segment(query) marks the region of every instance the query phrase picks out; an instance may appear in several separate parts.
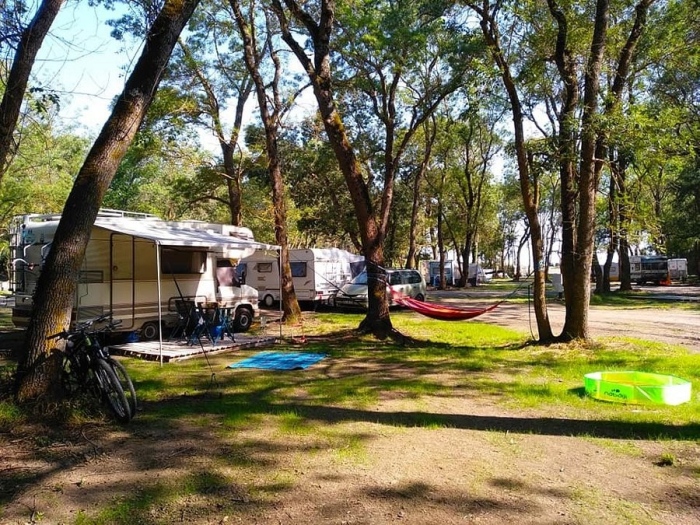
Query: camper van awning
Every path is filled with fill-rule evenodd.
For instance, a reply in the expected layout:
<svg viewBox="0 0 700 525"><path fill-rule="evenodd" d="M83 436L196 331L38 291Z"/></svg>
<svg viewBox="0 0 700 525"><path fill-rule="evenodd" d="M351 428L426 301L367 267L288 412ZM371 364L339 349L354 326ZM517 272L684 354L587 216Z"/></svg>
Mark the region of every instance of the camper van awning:
<svg viewBox="0 0 700 525"><path fill-rule="evenodd" d="M95 226L110 231L139 238L150 240L162 246L177 247L191 246L211 249L240 250L245 253L240 254L239 257L247 256L255 250L279 250L278 246L238 238L209 230L200 230L192 228L181 228L159 220L102 219L97 218Z"/></svg>

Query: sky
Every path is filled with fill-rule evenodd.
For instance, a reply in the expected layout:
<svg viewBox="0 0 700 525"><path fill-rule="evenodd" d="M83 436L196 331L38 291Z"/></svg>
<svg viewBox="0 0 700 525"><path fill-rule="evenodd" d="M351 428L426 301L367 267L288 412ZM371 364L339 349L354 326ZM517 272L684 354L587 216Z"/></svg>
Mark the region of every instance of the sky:
<svg viewBox="0 0 700 525"><path fill-rule="evenodd" d="M111 100L122 91L125 80L123 68L134 61L140 51L137 46L129 42L118 42L110 36L110 28L106 24L106 19L117 16L114 12L109 12L101 7L89 7L85 1L67 3L61 10L39 53L33 74L40 83L49 86L61 95L59 116L82 133L93 136L97 134L109 115Z"/></svg>
<svg viewBox="0 0 700 525"><path fill-rule="evenodd" d="M142 51L140 42L126 41L117 41L110 36L111 28L107 25L107 21L118 17L120 13L106 10L101 6L90 7L82 0L77 2L68 2L61 10L41 50L33 74L40 84L49 86L61 94L61 105L59 117L76 128L78 133L92 137L96 136L110 114L110 102L123 90L125 75ZM216 154L220 154L220 147L210 131L202 130L199 135L202 146ZM316 107L309 99L310 92L298 102L299 110L296 114L312 111ZM248 120L252 119L254 104L252 100L248 105ZM233 121L232 114L228 119L225 112L223 121Z"/></svg>

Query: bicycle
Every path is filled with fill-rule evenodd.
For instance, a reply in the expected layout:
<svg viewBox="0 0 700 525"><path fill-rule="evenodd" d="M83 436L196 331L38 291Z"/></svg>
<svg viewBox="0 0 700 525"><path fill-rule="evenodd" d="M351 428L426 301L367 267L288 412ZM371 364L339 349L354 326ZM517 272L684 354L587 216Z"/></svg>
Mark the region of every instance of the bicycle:
<svg viewBox="0 0 700 525"><path fill-rule="evenodd" d="M100 334L110 331L121 323L112 321L111 312L93 319L78 323L75 329L64 331L51 335L47 339L65 339L66 341L61 373L62 384L69 396L84 392L90 394L108 407L119 422L127 423L136 415L137 403L135 388L124 366L108 354L107 350L100 343ZM108 325L96 330L89 330L93 325L107 321Z"/></svg>

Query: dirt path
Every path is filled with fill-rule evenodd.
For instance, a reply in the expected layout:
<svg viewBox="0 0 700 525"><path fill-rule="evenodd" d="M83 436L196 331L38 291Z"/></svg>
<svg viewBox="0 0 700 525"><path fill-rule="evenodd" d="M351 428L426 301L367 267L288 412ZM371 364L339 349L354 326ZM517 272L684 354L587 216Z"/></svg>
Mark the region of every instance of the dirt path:
<svg viewBox="0 0 700 525"><path fill-rule="evenodd" d="M678 286L676 287L645 287L643 291L653 298L665 298L671 307L674 301L695 304L698 308L688 310L673 308L631 308L591 306L589 310L589 328L593 338L616 336L641 339L685 346L695 353L700 353L700 286ZM478 318L479 321L495 324L536 335L536 319L528 304L504 303L491 312ZM469 303L486 305L498 300L503 294L489 290L488 286L476 289L441 291L430 291L429 300L459 304ZM557 335L563 327L565 316L565 306L561 303L553 300L548 303L548 310L553 331Z"/></svg>
<svg viewBox="0 0 700 525"><path fill-rule="evenodd" d="M700 353L700 311L695 311L656 309L638 309L600 308L592 307L589 312L589 328L593 337L629 337L685 346L693 352ZM527 305L519 304L505 304L480 318L481 321L528 332L533 331L536 335L536 322ZM558 334L564 326L565 308L562 304L549 304L548 309L553 331Z"/></svg>

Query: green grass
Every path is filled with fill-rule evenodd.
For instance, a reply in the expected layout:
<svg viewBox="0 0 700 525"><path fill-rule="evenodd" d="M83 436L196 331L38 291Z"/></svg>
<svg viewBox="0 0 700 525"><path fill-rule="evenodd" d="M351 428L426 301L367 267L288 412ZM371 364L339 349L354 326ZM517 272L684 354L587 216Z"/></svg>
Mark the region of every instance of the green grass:
<svg viewBox="0 0 700 525"><path fill-rule="evenodd" d="M0 432L8 431L14 426L24 421L24 416L21 410L14 404L8 400L0 400Z"/></svg>
<svg viewBox="0 0 700 525"><path fill-rule="evenodd" d="M7 330L11 330L15 328L12 322L12 310L9 308L0 308L0 331Z"/></svg>
<svg viewBox="0 0 700 525"><path fill-rule="evenodd" d="M302 329L306 335L315 335L302 347L303 351L326 353L330 357L303 374L256 370L235 372L224 367L237 358L233 356L212 356L209 361L198 359L159 365L151 361L123 358L135 382L139 399L150 406L140 417L153 422L187 417L206 425L216 419L229 430L254 427L272 413L281 419L280 427L284 432L312 432L307 419L315 407L341 407L345 409L367 410L389 397L417 403L422 399L462 395L482 395L510 409L538 409L568 417L634 422L689 425L700 419L697 402L665 408L642 406L632 412L621 405L598 402L582 394L583 376L588 372L604 370L637 370L675 375L692 381L694 393L700 390L700 358L683 350L664 344L625 339L600 340L595 346L569 345L541 346L527 344L523 334L498 327L474 322L440 322L401 311L392 314L393 325L403 334L413 338L409 344L401 345L389 340L379 341L372 337L354 335L353 330L362 318L361 314L320 313ZM5 427L20 415L11 404L0 404L0 426ZM423 417L423 425L450 425L449 421L428 415ZM332 365L333 374L327 375L319 372Z"/></svg>
<svg viewBox="0 0 700 525"><path fill-rule="evenodd" d="M602 306L641 309L666 309L689 310L700 310L700 303L694 302L683 302L660 299L656 296L648 294L644 292L623 292L616 291L606 294L591 294L590 304L594 306Z"/></svg>
<svg viewBox="0 0 700 525"><path fill-rule="evenodd" d="M203 359L166 364L163 368L151 362L128 359L127 365L136 382L139 397L150 405L146 417L152 420L187 417L200 418L208 424L211 418L218 419L229 429L254 427L271 413L280 419L279 427L284 432L305 434L313 431L313 410L333 407L337 410L367 410L388 398L399 398L408 403L419 403L421 399L466 395L485 396L509 409L538 409L564 418L608 420L633 424L657 425L661 435L666 424L689 425L700 420L697 402L673 407L641 406L632 411L623 405L599 402L583 395L583 376L588 372L604 370L637 370L675 375L692 381L694 393L700 388L700 359L678 347L641 341L612 339L600 341L595 346L571 345L538 346L527 345L523 335L503 328L471 322L453 323L428 320L403 312L392 313L393 324L400 332L413 338L406 346L388 340L378 341L370 336L351 336L362 316L330 313L316 314L316 326L304 327L305 334L326 333L326 337L309 339L301 350L329 354L328 358L304 374L257 370L235 372L224 367L239 357L217 356L211 358L211 369ZM428 414L402 425L450 426L450 420ZM331 367L333 374L324 374L325 367ZM280 350L290 349L288 345L281 345ZM336 334L326 332L331 326Z"/></svg>

